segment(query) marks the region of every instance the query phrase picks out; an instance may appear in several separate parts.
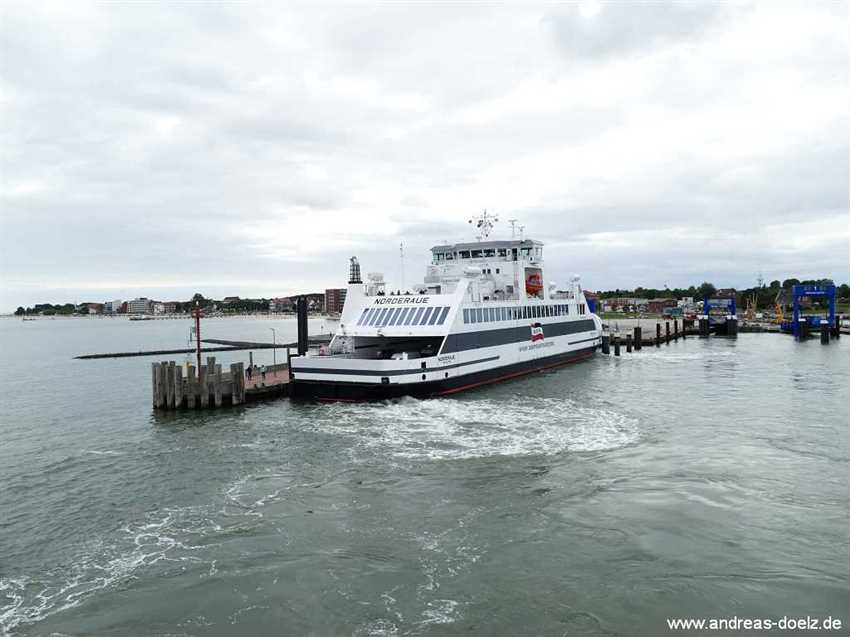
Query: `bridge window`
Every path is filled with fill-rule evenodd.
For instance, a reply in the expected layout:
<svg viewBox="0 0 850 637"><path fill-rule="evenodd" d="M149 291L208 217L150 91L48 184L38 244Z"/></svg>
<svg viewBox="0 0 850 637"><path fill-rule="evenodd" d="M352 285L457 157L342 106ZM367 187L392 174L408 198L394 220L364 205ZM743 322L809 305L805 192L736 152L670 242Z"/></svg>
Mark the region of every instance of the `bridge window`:
<svg viewBox="0 0 850 637"><path fill-rule="evenodd" d="M476 322L480 323L484 321L483 312L481 308L475 308Z"/></svg>
<svg viewBox="0 0 850 637"><path fill-rule="evenodd" d="M433 307L430 307L426 308L423 316L420 322L419 321L419 325L426 325L429 318L434 309Z"/></svg>
<svg viewBox="0 0 850 637"><path fill-rule="evenodd" d="M420 324L420 316L421 318L423 311L424 313L424 307L420 307L416 309L415 317L413 319L411 323L412 325L416 325Z"/></svg>
<svg viewBox="0 0 850 637"><path fill-rule="evenodd" d="M369 321L369 327L377 324L380 317L382 313L386 311L386 308L378 308L373 310L373 313Z"/></svg>
<svg viewBox="0 0 850 637"><path fill-rule="evenodd" d="M367 307L362 313L362 314L357 323L358 326L363 324L363 322L366 317L368 313L369 309Z"/></svg>
<svg viewBox="0 0 850 637"><path fill-rule="evenodd" d="M471 257L474 258L482 258L483 255L482 250L478 249L479 250L471 250Z"/></svg>
<svg viewBox="0 0 850 637"><path fill-rule="evenodd" d="M466 259L470 258L470 252L468 251L460 251L459 254L461 259Z"/></svg>
<svg viewBox="0 0 850 637"><path fill-rule="evenodd" d="M496 253L495 254L495 249L484 249L483 252L483 256L486 257L495 257Z"/></svg>
<svg viewBox="0 0 850 637"><path fill-rule="evenodd" d="M443 325L448 314L450 309L450 307L443 307L438 320L437 323L439 325Z"/></svg>
<svg viewBox="0 0 850 637"><path fill-rule="evenodd" d="M405 326L411 324L413 318L416 310L417 308L413 307L408 309L410 310L409 311L403 323Z"/></svg>
<svg viewBox="0 0 850 637"><path fill-rule="evenodd" d="M439 314L442 308L440 307L434 307L433 310L430 320L428 321L428 325L434 325L436 322L439 316Z"/></svg>
<svg viewBox="0 0 850 637"><path fill-rule="evenodd" d="M507 249L503 248L499 248L497 252L498 256L501 257L506 257L507 255Z"/></svg>

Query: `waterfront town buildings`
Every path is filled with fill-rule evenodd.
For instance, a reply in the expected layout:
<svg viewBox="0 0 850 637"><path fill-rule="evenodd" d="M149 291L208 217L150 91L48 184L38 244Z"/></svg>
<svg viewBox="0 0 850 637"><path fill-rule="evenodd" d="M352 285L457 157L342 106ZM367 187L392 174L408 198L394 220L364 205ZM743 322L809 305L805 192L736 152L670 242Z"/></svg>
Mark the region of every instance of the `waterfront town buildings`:
<svg viewBox="0 0 850 637"><path fill-rule="evenodd" d="M150 314L152 310L152 304L151 300L145 297L140 297L128 302L128 313L133 314Z"/></svg>
<svg viewBox="0 0 850 637"><path fill-rule="evenodd" d="M338 314L342 312L346 296L346 289L325 289L324 309L327 314Z"/></svg>

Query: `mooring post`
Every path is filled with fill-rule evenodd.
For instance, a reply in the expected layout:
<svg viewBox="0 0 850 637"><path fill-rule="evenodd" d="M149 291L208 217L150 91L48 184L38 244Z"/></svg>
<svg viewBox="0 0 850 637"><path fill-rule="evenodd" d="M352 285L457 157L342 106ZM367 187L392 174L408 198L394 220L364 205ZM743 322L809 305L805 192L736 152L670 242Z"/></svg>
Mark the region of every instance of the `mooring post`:
<svg viewBox="0 0 850 637"><path fill-rule="evenodd" d="M610 354L610 335L606 333L603 333L602 338L602 353L608 355L606 354Z"/></svg>
<svg viewBox="0 0 850 637"><path fill-rule="evenodd" d="M634 345L635 351L641 350L642 346L642 327L638 326L634 328Z"/></svg>
<svg viewBox="0 0 850 637"><path fill-rule="evenodd" d="M614 348L615 356L620 356L620 338L619 334L618 334L614 336Z"/></svg>
<svg viewBox="0 0 850 637"><path fill-rule="evenodd" d="M820 340L822 344L829 344L830 337L829 332L829 324L828 320L821 320L820 327Z"/></svg>
<svg viewBox="0 0 850 637"><path fill-rule="evenodd" d="M835 319L834 336L835 339L838 339L840 336L841 330L840 332L841 326L841 320L840 316L836 315Z"/></svg>
<svg viewBox="0 0 850 637"><path fill-rule="evenodd" d="M194 409L196 400L197 389L196 378L196 367L190 364L187 367L187 409Z"/></svg>
<svg viewBox="0 0 850 637"><path fill-rule="evenodd" d="M179 409L182 408L184 395L183 374L183 370L182 365L177 365L175 368L174 399L175 404L175 408Z"/></svg>
<svg viewBox="0 0 850 637"><path fill-rule="evenodd" d="M669 345L671 333L670 328L670 323L669 321L665 321L665 343Z"/></svg>
<svg viewBox="0 0 850 637"><path fill-rule="evenodd" d="M682 329L681 336L683 340L686 338L687 330L686 320L683 317L682 325Z"/></svg>
<svg viewBox="0 0 850 637"><path fill-rule="evenodd" d="M627 353L631 353L632 351L632 342L633 338L631 333L627 333L626 336L626 349Z"/></svg>
<svg viewBox="0 0 850 637"><path fill-rule="evenodd" d="M661 341L661 325L657 321L656 326L656 334L655 343L656 347L660 347Z"/></svg>
<svg viewBox="0 0 850 637"><path fill-rule="evenodd" d="M734 338L736 338L738 334L738 323L736 315L730 315L727 319L727 336Z"/></svg>
<svg viewBox="0 0 850 637"><path fill-rule="evenodd" d="M249 351L249 368L252 368L253 366L253 352Z"/></svg>
<svg viewBox="0 0 850 637"><path fill-rule="evenodd" d="M710 333L710 329L709 320L707 316L700 316L699 321L699 338L708 338Z"/></svg>
<svg viewBox="0 0 850 637"><path fill-rule="evenodd" d="M674 318L673 322L674 336L674 341L677 341L679 337L679 328L678 319Z"/></svg>

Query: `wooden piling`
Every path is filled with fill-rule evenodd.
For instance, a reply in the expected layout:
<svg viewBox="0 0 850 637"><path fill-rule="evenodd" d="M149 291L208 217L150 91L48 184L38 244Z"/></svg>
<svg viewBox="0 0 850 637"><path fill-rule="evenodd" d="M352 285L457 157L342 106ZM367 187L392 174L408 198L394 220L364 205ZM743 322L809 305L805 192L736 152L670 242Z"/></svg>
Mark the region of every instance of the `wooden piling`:
<svg viewBox="0 0 850 637"><path fill-rule="evenodd" d="M602 334L602 344L601 346L603 354L610 354L610 334Z"/></svg>
<svg viewBox="0 0 850 637"><path fill-rule="evenodd" d="M657 321L656 326L656 334L655 343L656 347L660 347L661 341L661 325Z"/></svg>
<svg viewBox="0 0 850 637"><path fill-rule="evenodd" d="M670 327L670 323L669 321L665 321L665 344L669 344L671 335Z"/></svg>
<svg viewBox="0 0 850 637"><path fill-rule="evenodd" d="M153 383L154 381L153 395L154 407L158 409L163 407L163 376L162 378L163 370L161 363L153 363Z"/></svg>
<svg viewBox="0 0 850 637"><path fill-rule="evenodd" d="M157 363L152 363L152 406L157 409L158 405L157 376Z"/></svg>
<svg viewBox="0 0 850 637"><path fill-rule="evenodd" d="M182 365L177 365L175 368L174 400L176 409L182 408L184 395L183 373L183 369Z"/></svg>
<svg viewBox="0 0 850 637"><path fill-rule="evenodd" d="M175 381L176 377L175 368L175 361L169 361L167 372L167 407L171 409L175 409Z"/></svg>
<svg viewBox="0 0 850 637"><path fill-rule="evenodd" d="M221 364L216 364L215 368L214 387L214 403L217 408L222 406L222 394L223 396L222 387L222 373Z"/></svg>
<svg viewBox="0 0 850 637"><path fill-rule="evenodd" d="M209 401L209 390L207 382L207 366L202 365L199 369L198 374L198 381L199 403L200 407L204 408L208 407Z"/></svg>
<svg viewBox="0 0 850 637"><path fill-rule="evenodd" d="M638 326L634 328L634 345L635 351L641 350L642 346L642 327Z"/></svg>
<svg viewBox="0 0 850 637"><path fill-rule="evenodd" d="M620 355L620 338L619 334L614 336L614 348L615 356L619 357Z"/></svg>
<svg viewBox="0 0 850 637"><path fill-rule="evenodd" d="M195 409L197 391L196 370L194 365L189 364L187 367L187 409Z"/></svg>
<svg viewBox="0 0 850 637"><path fill-rule="evenodd" d="M678 319L674 318L673 323L674 337L674 341L677 341L679 337L679 330Z"/></svg>
<svg viewBox="0 0 850 637"><path fill-rule="evenodd" d="M829 325L828 321L822 320L820 326L820 342L827 345L829 344L830 336L829 331L830 333Z"/></svg>
<svg viewBox="0 0 850 637"><path fill-rule="evenodd" d="M699 338L708 338L710 334L710 324L707 316L699 318Z"/></svg>
<svg viewBox="0 0 850 637"><path fill-rule="evenodd" d="M626 352L631 354L632 350L632 342L633 338L631 333L627 333L626 336Z"/></svg>
<svg viewBox="0 0 850 637"><path fill-rule="evenodd" d="M167 407L167 373L168 361L161 361L160 364L159 402L161 408Z"/></svg>

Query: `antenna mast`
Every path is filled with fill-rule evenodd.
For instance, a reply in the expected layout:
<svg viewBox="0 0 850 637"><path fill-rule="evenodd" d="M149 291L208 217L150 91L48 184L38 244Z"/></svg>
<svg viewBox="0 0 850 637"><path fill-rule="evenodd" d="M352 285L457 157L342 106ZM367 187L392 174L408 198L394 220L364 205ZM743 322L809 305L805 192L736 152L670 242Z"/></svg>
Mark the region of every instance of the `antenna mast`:
<svg viewBox="0 0 850 637"><path fill-rule="evenodd" d="M404 259L404 246L403 242L400 242L399 247L400 258L401 270L401 291L404 292L406 287L405 284Z"/></svg>
<svg viewBox="0 0 850 637"><path fill-rule="evenodd" d="M479 242L483 239L487 239L495 224L498 220L498 216L488 214L486 208L480 216L469 219L469 224L475 224L475 227L478 232L476 238Z"/></svg>

